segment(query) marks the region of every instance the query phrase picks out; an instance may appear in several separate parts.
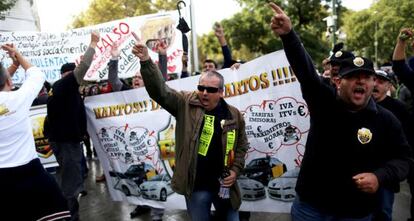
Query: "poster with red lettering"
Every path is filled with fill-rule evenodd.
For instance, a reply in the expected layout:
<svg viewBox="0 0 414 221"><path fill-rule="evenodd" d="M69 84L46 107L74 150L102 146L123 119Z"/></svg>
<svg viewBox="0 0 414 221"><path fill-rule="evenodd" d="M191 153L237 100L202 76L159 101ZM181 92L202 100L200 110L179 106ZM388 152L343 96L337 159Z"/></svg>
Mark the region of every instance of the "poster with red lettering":
<svg viewBox="0 0 414 221"><path fill-rule="evenodd" d="M121 78L128 78L134 76L136 72L140 70L140 66L139 59L132 54L132 48L136 42L131 32L136 33L139 37L150 49L150 55L153 61L157 63L159 59L158 54L155 50L155 44L160 41L165 45L167 60L167 70L169 74L177 73L181 73L182 65L181 59L183 54L182 45L181 32L176 29L178 22L178 12L172 11L123 19L77 29L74 29L59 33L33 32L0 32L0 44L9 43L13 43L24 56L29 59L32 64L39 67L46 73L48 82L52 83L60 79L60 69L62 65L68 62L72 62L79 63L90 42L90 33L95 30L100 33L101 38L96 49L96 54L88 72L86 73L85 80L95 82L106 80L108 75L108 70L107 65L111 57L110 51L113 45L117 44L119 48L120 54L118 65L118 76ZM13 77L13 83L18 85L24 82L25 78L24 71L20 68ZM4 51L0 51L0 58L7 67L12 62Z"/></svg>

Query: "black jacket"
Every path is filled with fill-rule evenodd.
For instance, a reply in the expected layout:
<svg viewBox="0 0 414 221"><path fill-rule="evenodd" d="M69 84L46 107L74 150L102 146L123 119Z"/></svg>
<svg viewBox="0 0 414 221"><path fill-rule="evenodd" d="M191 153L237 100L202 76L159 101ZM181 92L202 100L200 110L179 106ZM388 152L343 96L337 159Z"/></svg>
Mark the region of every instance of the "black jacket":
<svg viewBox="0 0 414 221"><path fill-rule="evenodd" d="M287 58L301 85L303 97L307 103L311 118L310 128L300 172L296 186L296 190L301 200L306 202L327 214L347 218L354 218L363 217L372 214L378 195L365 193L357 189L352 177L360 173L369 172L373 173L377 176L380 186L386 185L403 180L408 175L410 149L398 120L387 110L379 106L371 99L366 108L357 112L348 111L345 104L338 98L335 88L323 83L317 74L312 61L293 30L288 34L281 36ZM361 130L371 131L371 134L364 145Z"/></svg>
<svg viewBox="0 0 414 221"><path fill-rule="evenodd" d="M401 123L407 139L411 147L413 147L413 139L414 133L413 126L414 126L411 122L410 115L407 105L405 104L401 101L388 96L386 96L386 98L379 102L376 103L385 108L393 113Z"/></svg>
<svg viewBox="0 0 414 221"><path fill-rule="evenodd" d="M47 110L48 126L47 130L49 141L54 142L79 142L83 140L83 137L86 133L86 116L84 104L79 92L79 85L76 80L74 74L70 73L69 75L62 78L54 83L47 102Z"/></svg>
<svg viewBox="0 0 414 221"><path fill-rule="evenodd" d="M398 77L399 79L411 93L412 94L414 94L414 70L411 70L406 63L405 60L400 60L396 61L393 61L393 70ZM409 103L406 104L409 108L410 119L408 120L410 125L414 125L414 113L413 109L414 105L414 99L411 99ZM414 142L414 131L412 128L407 136L409 140L409 141L412 145Z"/></svg>

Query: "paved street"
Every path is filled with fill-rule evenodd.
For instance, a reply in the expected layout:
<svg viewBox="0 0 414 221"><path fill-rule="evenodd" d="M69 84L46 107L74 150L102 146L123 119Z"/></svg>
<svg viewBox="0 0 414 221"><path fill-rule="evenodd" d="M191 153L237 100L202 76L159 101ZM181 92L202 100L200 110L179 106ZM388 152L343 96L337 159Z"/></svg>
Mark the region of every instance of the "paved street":
<svg viewBox="0 0 414 221"><path fill-rule="evenodd" d="M102 174L102 169L100 168L97 160L89 160L88 164L90 168L89 175L86 183L88 194L80 199L81 215L81 221L124 221L131 220L129 216L130 212L136 207L126 203L116 202L112 201L109 195L107 187L105 183L95 183L95 176ZM403 183L401 186L401 192L396 195L396 201L394 205L394 214L393 221L406 221L409 216L409 201L410 197L409 190L407 183ZM267 213L253 212L250 221L290 221L290 214L285 214ZM164 221L189 221L185 211L179 210L166 211L166 212L163 218ZM136 221L151 221L149 214L147 214L142 216L132 219Z"/></svg>

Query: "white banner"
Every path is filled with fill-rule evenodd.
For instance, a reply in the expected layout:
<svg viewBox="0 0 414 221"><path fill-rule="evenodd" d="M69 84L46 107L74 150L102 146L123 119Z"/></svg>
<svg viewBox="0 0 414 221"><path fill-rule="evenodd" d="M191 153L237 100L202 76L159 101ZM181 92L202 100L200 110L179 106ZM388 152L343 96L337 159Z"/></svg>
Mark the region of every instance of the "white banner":
<svg viewBox="0 0 414 221"><path fill-rule="evenodd" d="M246 156L246 165L245 170L237 182L240 187L243 201L241 211L289 212L291 203L296 195L294 189L309 129L309 115L307 107L301 96L299 84L288 63L283 51L278 51L259 58L242 65L238 71L227 69L218 71L225 77L225 100L238 108L244 115L246 123L246 132L250 143L250 147ZM88 130L98 154L107 179L109 190L113 199L138 204L146 204L157 207L179 208L185 209L184 197L175 193L170 189L170 178L173 174L175 137L174 133L175 119L167 112L149 98L145 88L88 97L85 101L88 119ZM170 87L179 90L194 91L198 82L198 76L167 82Z"/></svg>
<svg viewBox="0 0 414 221"><path fill-rule="evenodd" d="M37 66L46 73L48 82L53 82L60 79L60 69L62 65L68 62L72 62L79 63L81 57L86 50L90 42L90 33L93 29L99 31L101 35L101 39L96 49L96 55L90 68L85 76L85 80L96 81L107 79L108 70L107 65L111 56L110 49L116 41L119 45L119 49L121 53L121 57L119 63L119 75L121 78L132 77L140 68L138 60L131 52L135 40L130 33L134 32L152 49L157 39L164 41L167 46L168 73L180 73L182 68L182 36L180 31L176 29L178 22L178 14L175 10L171 12L161 13L142 16L124 19L59 33L35 32L0 32L0 45L7 43L13 43L18 49L33 65ZM21 84L24 80L25 75L21 67L13 77L14 84ZM7 67L11 62L6 53L0 49L0 61L3 61ZM158 62L158 54L151 50L150 55L153 61Z"/></svg>

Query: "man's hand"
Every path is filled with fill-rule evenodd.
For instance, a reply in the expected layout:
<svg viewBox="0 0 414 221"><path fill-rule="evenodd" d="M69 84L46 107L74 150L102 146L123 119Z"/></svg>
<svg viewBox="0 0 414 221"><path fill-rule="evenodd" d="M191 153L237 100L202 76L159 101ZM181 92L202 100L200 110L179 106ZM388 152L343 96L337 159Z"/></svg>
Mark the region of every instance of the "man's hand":
<svg viewBox="0 0 414 221"><path fill-rule="evenodd" d="M6 51L9 56L12 60L13 62L13 66L14 64L17 68L20 64L17 59L17 54L18 52L15 46L11 43L12 44L5 44L4 47L2 45L2 49Z"/></svg>
<svg viewBox="0 0 414 221"><path fill-rule="evenodd" d="M10 58L11 58L13 62L12 66L13 64L17 69L20 64L17 57L18 53L20 55L18 51L14 45L12 44L5 44L1 46L2 49L6 51Z"/></svg>
<svg viewBox="0 0 414 221"><path fill-rule="evenodd" d="M268 3L274 12L275 13L271 20L271 28L274 34L278 36L282 35L287 34L292 30L292 24L289 17L287 16L281 8L274 3L272 2Z"/></svg>
<svg viewBox="0 0 414 221"><path fill-rule="evenodd" d="M375 174L371 173L361 173L356 175L352 178L357 186L357 188L364 192L369 193L374 193L378 190L379 186L378 180Z"/></svg>
<svg viewBox="0 0 414 221"><path fill-rule="evenodd" d="M9 56L13 61L14 63L15 59L17 63L16 53L17 54L18 52L16 48L13 44L5 44L1 46L2 49L6 51Z"/></svg>
<svg viewBox="0 0 414 221"><path fill-rule="evenodd" d="M402 28L398 36L396 45L394 49L393 58L391 59L396 60L405 60L405 51L407 40L413 36L413 32L411 29L407 28Z"/></svg>
<svg viewBox="0 0 414 221"><path fill-rule="evenodd" d="M26 70L32 66L25 58L21 55L13 44L5 44L1 46L2 49L6 51L8 55L12 58L13 62L13 65L11 66L16 66L14 70L14 71L9 68L10 75L12 76L20 64L22 66L24 70Z"/></svg>
<svg viewBox="0 0 414 221"><path fill-rule="evenodd" d="M91 34L91 40L90 47L95 48L100 39L100 34L96 31L92 31Z"/></svg>
<svg viewBox="0 0 414 221"><path fill-rule="evenodd" d="M132 33L133 37L135 38L137 42L134 46L132 50L132 53L140 59L140 61L146 61L150 59L150 57L148 53L148 50L146 45L142 43L138 36L133 32Z"/></svg>
<svg viewBox="0 0 414 221"><path fill-rule="evenodd" d="M224 35L224 30L220 23L216 22L214 25L214 32L216 36L216 37L220 38L218 37L223 37Z"/></svg>
<svg viewBox="0 0 414 221"><path fill-rule="evenodd" d="M7 68L9 69L7 69L11 77L13 77L14 74L17 70L19 68L20 64L18 56L21 57L21 56L14 45L12 43L10 44L6 44L1 46L2 49L6 51L6 52L12 60L12 65ZM22 60L21 58L20 60Z"/></svg>
<svg viewBox="0 0 414 221"><path fill-rule="evenodd" d="M224 178L223 181L223 186L226 187L230 187L235 183L237 178L236 174L233 170L229 170L230 174L230 175Z"/></svg>
<svg viewBox="0 0 414 221"><path fill-rule="evenodd" d="M398 37L398 41L402 43L406 43L406 42L409 38L413 37L413 31L409 28L402 28L400 32Z"/></svg>
<svg viewBox="0 0 414 221"><path fill-rule="evenodd" d="M229 68L232 70L238 70L240 67L241 63L235 63Z"/></svg>
<svg viewBox="0 0 414 221"><path fill-rule="evenodd" d="M156 50L157 53L161 55L166 55L167 51L167 49L166 45L163 40L159 39L156 44L155 46Z"/></svg>
<svg viewBox="0 0 414 221"><path fill-rule="evenodd" d="M118 48L118 44L116 41L112 46L110 53L111 52L112 59L117 60L118 60L119 56L120 56L120 52Z"/></svg>
<svg viewBox="0 0 414 221"><path fill-rule="evenodd" d="M220 23L216 22L214 25L214 33L216 37L217 37L219 41L221 46L223 46L227 45L226 38L225 40L224 30Z"/></svg>

